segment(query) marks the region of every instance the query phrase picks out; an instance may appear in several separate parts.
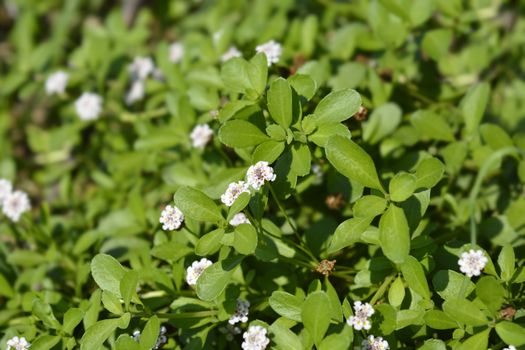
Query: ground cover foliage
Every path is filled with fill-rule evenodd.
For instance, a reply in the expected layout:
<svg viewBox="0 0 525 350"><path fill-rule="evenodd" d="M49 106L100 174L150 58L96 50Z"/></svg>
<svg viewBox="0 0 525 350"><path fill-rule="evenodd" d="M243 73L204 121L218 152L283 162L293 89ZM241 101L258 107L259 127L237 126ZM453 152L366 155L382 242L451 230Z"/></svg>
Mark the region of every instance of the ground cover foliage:
<svg viewBox="0 0 525 350"><path fill-rule="evenodd" d="M379 0L329 1L256 0L123 2L9 0L0 4L0 200L0 347L14 349L142 350L147 349L389 349L458 350L513 349L525 347L524 259L525 103L525 9L519 1L487 0Z"/></svg>

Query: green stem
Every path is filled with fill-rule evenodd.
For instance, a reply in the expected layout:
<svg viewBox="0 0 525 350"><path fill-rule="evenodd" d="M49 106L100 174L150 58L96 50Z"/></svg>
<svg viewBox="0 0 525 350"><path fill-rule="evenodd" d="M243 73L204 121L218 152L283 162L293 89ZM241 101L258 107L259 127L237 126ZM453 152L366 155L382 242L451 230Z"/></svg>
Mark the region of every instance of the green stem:
<svg viewBox="0 0 525 350"><path fill-rule="evenodd" d="M387 288L392 281L394 279L395 275L390 275L392 276L388 276L383 282L370 301L370 304L373 305L383 296L387 289Z"/></svg>

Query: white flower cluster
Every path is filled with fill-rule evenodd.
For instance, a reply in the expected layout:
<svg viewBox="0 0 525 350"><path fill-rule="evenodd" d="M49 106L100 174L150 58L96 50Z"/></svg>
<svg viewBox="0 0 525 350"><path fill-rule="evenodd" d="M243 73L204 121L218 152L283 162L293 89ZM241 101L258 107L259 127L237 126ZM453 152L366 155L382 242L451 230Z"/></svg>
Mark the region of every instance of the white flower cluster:
<svg viewBox="0 0 525 350"><path fill-rule="evenodd" d="M226 205L229 207L232 206L235 201L242 193L250 193L249 190L248 184L243 181L239 181L239 182L230 183L227 189L224 194L221 195L221 201Z"/></svg>
<svg viewBox="0 0 525 350"><path fill-rule="evenodd" d="M249 312L250 302L246 300L238 299L237 302L237 306L235 312L230 318L228 322L229 322L229 324L233 325L239 322L246 323L248 320L248 316Z"/></svg>
<svg viewBox="0 0 525 350"><path fill-rule="evenodd" d="M363 329L368 330L371 328L371 324L369 318L374 314L374 310L372 306L368 303L364 303L364 304L360 301L356 301L354 304L354 316L349 317L347 320L347 324L352 327L356 330L361 330Z"/></svg>
<svg viewBox="0 0 525 350"><path fill-rule="evenodd" d="M508 346L508 347L501 349L504 350L517 350L515 346L511 345Z"/></svg>
<svg viewBox="0 0 525 350"><path fill-rule="evenodd" d="M84 92L75 102L75 106L76 112L81 120L87 121L96 120L99 116L102 110L102 97L97 94L89 92Z"/></svg>
<svg viewBox="0 0 525 350"><path fill-rule="evenodd" d="M149 57L140 57L135 57L135 58L128 68L131 76L132 81L130 89L127 94L125 99L127 105L130 105L137 101L144 99L145 89L145 80L151 75L155 74L156 69L152 59Z"/></svg>
<svg viewBox="0 0 525 350"><path fill-rule="evenodd" d="M488 259L484 255L483 250L474 250L472 249L467 252L463 252L458 262L461 272L465 273L468 277L479 276L487 263Z"/></svg>
<svg viewBox="0 0 525 350"><path fill-rule="evenodd" d="M266 55L267 61L268 66L272 66L271 65L278 62L282 53L282 48L281 44L273 40L271 40L267 42L256 47L256 52L259 53L263 53Z"/></svg>
<svg viewBox="0 0 525 350"><path fill-rule="evenodd" d="M161 326L160 328L159 335L156 342L155 346L151 349L156 350L157 350L163 346L166 342L167 344L167 338L165 334L167 333L167 330L165 326ZM132 338L137 342L139 342L141 333L139 330L135 330L132 335Z"/></svg>
<svg viewBox="0 0 525 350"><path fill-rule="evenodd" d="M260 326L250 326L248 330L242 335L244 340L242 344L242 349L247 350L263 350L266 348L270 341L267 335L267 330Z"/></svg>
<svg viewBox="0 0 525 350"><path fill-rule="evenodd" d="M6 350L28 350L30 346L30 343L23 337L20 338L16 336L8 340L6 344L7 346Z"/></svg>
<svg viewBox="0 0 525 350"><path fill-rule="evenodd" d="M171 231L180 228L184 220L184 216L180 209L175 206L167 205L161 214L159 221L162 225L163 223L162 229Z"/></svg>
<svg viewBox="0 0 525 350"><path fill-rule="evenodd" d="M192 286L196 285L198 279L205 269L213 264L211 261L205 258L202 258L202 259L198 261L194 261L191 266L188 267L186 271L187 272L186 276L186 280L189 285Z"/></svg>
<svg viewBox="0 0 525 350"><path fill-rule="evenodd" d="M7 216L10 220L14 222L18 222L22 214L23 214L31 209L30 201L28 196L25 192L21 191L13 191L13 187L11 182L5 179L0 179L0 205L5 216Z"/></svg>
<svg viewBox="0 0 525 350"><path fill-rule="evenodd" d="M225 62L233 58L238 57L242 57L242 55L240 51L234 46L231 46L227 51L222 54L221 59L222 62Z"/></svg>
<svg viewBox="0 0 525 350"><path fill-rule="evenodd" d="M169 60L173 63L179 63L182 59L184 55L184 47L181 43L177 42L170 44L169 51Z"/></svg>
<svg viewBox="0 0 525 350"><path fill-rule="evenodd" d="M244 213L238 213L233 216L233 217L229 222L230 225L233 226L238 226L242 224L251 224L251 223Z"/></svg>
<svg viewBox="0 0 525 350"><path fill-rule="evenodd" d="M65 90L70 75L63 71L57 71L48 77L45 83L45 90L48 95L59 94L64 94Z"/></svg>
<svg viewBox="0 0 525 350"><path fill-rule="evenodd" d="M192 145L194 148L203 149L210 141L213 135L213 131L209 126L208 124L200 124L196 126L195 126L190 135L190 137L192 141Z"/></svg>
<svg viewBox="0 0 525 350"><path fill-rule="evenodd" d="M276 179L276 175L274 172L273 168L269 166L268 162L264 161L259 161L254 165L250 166L247 172L246 177L247 182L249 186L251 186L254 190L258 190L267 182L272 182Z"/></svg>
<svg viewBox="0 0 525 350"><path fill-rule="evenodd" d="M375 337L371 334L367 339L362 342L362 350L386 350L390 349L389 346L388 342L381 337Z"/></svg>

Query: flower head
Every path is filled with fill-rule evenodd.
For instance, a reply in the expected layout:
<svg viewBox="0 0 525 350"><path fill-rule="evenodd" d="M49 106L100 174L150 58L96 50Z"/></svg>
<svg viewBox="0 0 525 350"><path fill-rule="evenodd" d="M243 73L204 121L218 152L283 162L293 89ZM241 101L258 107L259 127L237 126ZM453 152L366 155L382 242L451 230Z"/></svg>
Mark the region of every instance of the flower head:
<svg viewBox="0 0 525 350"><path fill-rule="evenodd" d="M258 190L263 186L266 181L274 181L276 177L273 168L268 165L268 162L264 161L259 161L254 165L250 166L247 172L246 176L248 185L250 185L253 189Z"/></svg>
<svg viewBox="0 0 525 350"><path fill-rule="evenodd" d="M137 101L141 100L144 98L145 90L145 85L143 81L141 80L136 80L132 82L130 89L126 95L126 96L125 100L127 105L130 105Z"/></svg>
<svg viewBox="0 0 525 350"><path fill-rule="evenodd" d="M98 118L102 110L102 98L97 94L88 92L84 92L75 102L75 108L78 115L80 119L85 121L94 120Z"/></svg>
<svg viewBox="0 0 525 350"><path fill-rule="evenodd" d="M386 350L390 349L389 346L388 342L381 337L377 337L377 338L372 335L370 335L367 339L362 342L362 350Z"/></svg>
<svg viewBox="0 0 525 350"><path fill-rule="evenodd" d="M266 55L267 61L268 66L272 66L271 65L278 62L282 53L282 48L281 44L273 40L271 40L267 42L256 47L256 52L259 53L263 53Z"/></svg>
<svg viewBox="0 0 525 350"><path fill-rule="evenodd" d="M193 147L197 148L202 149L208 144L211 139L213 135L213 130L206 124L200 124L196 126L195 126L190 135L191 140L192 138L192 143Z"/></svg>
<svg viewBox="0 0 525 350"><path fill-rule="evenodd" d="M45 90L48 95L59 94L63 94L65 91L69 77L67 73L63 71L57 71L48 77L45 83Z"/></svg>
<svg viewBox="0 0 525 350"><path fill-rule="evenodd" d="M465 273L468 277L479 276L487 263L488 259L484 255L483 250L474 250L472 249L467 252L463 252L458 262L461 272Z"/></svg>
<svg viewBox="0 0 525 350"><path fill-rule="evenodd" d="M29 349L30 345L30 343L23 337L20 338L16 336L8 340L6 344L7 346L6 350L25 350Z"/></svg>
<svg viewBox="0 0 525 350"><path fill-rule="evenodd" d="M221 59L222 62L225 62L235 57L242 57L242 55L240 51L234 46L231 46L227 51L222 54Z"/></svg>
<svg viewBox="0 0 525 350"><path fill-rule="evenodd" d="M30 210L31 208L29 198L25 192L21 191L15 191L10 193L3 199L2 204L2 209L4 214L10 219L14 222L18 222L22 214Z"/></svg>
<svg viewBox="0 0 525 350"><path fill-rule="evenodd" d="M183 57L184 53L184 48L182 44L178 42L174 42L176 43L171 44L169 48L169 60L173 63L177 63L181 61Z"/></svg>
<svg viewBox="0 0 525 350"><path fill-rule="evenodd" d="M251 224L251 223L244 213L238 213L233 216L233 217L229 222L230 225L234 226L238 226L242 224Z"/></svg>
<svg viewBox="0 0 525 350"><path fill-rule="evenodd" d="M242 344L242 349L247 350L262 350L266 348L270 341L267 335L267 330L260 326L250 326L246 332L244 332L243 337L244 340Z"/></svg>
<svg viewBox="0 0 525 350"><path fill-rule="evenodd" d="M248 320L248 316L249 312L250 302L246 300L238 299L237 302L237 306L235 312L230 318L228 322L232 325L233 325L239 322L246 323Z"/></svg>
<svg viewBox="0 0 525 350"><path fill-rule="evenodd" d="M511 345L508 346L508 347L501 349L504 350L517 350L515 346Z"/></svg>
<svg viewBox="0 0 525 350"><path fill-rule="evenodd" d="M4 179L0 179L0 206L2 206L2 203L5 198L10 194L11 194L13 187L12 188L12 183L8 180Z"/></svg>
<svg viewBox="0 0 525 350"><path fill-rule="evenodd" d="M180 209L175 206L167 205L161 214L159 221L162 225L163 223L162 229L171 231L180 228L184 220L184 216Z"/></svg>
<svg viewBox="0 0 525 350"><path fill-rule="evenodd" d="M230 183L224 194L221 195L221 200L224 204L228 206L232 206L236 199L243 193L249 193L249 189L248 184L247 184L243 181L237 181L239 182Z"/></svg>
<svg viewBox="0 0 525 350"><path fill-rule="evenodd" d="M361 330L363 329L368 330L371 328L371 324L369 318L374 314L374 310L372 306L368 303L364 303L364 304L360 301L355 301L354 304L354 315L347 319L347 324L352 327L356 330Z"/></svg>
<svg viewBox="0 0 525 350"><path fill-rule="evenodd" d="M205 258L202 258L202 259L198 261L194 261L191 266L188 267L187 270L186 280L189 285L192 286L196 285L198 279L205 269L213 264L211 261Z"/></svg>
<svg viewBox="0 0 525 350"><path fill-rule="evenodd" d="M138 80L143 80L147 78L151 74L153 74L155 67L153 60L149 57L139 57L134 58L133 62L129 66L129 71L133 79Z"/></svg>

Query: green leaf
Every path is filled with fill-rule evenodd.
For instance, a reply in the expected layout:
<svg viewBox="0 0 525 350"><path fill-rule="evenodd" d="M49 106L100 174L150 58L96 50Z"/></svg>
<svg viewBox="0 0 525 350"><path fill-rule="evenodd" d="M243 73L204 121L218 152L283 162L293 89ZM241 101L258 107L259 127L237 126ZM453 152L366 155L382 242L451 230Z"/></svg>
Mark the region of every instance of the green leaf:
<svg viewBox="0 0 525 350"><path fill-rule="evenodd" d="M251 199L251 194L246 192L242 192L239 196L234 202L230 208L228 212L227 221L229 222L234 216L236 214L243 210L249 203Z"/></svg>
<svg viewBox="0 0 525 350"><path fill-rule="evenodd" d="M330 93L321 100L314 111L314 118L316 122L316 125L339 123L351 117L358 111L361 104L361 97L354 89L345 89Z"/></svg>
<svg viewBox="0 0 525 350"><path fill-rule="evenodd" d="M447 350L446 344L441 340L435 339L429 339L428 341L427 339L424 343L418 350Z"/></svg>
<svg viewBox="0 0 525 350"><path fill-rule="evenodd" d="M249 63L248 70L248 75L252 88L256 91L257 95L261 95L265 90L267 81L268 69L267 59L265 53L258 53L254 56L253 56Z"/></svg>
<svg viewBox="0 0 525 350"><path fill-rule="evenodd" d="M99 349L102 345L111 335L115 331L117 327L123 329L127 328L130 320L130 313L126 313L119 318L102 320L97 322L86 330L86 331L80 340L81 345L80 350L88 350Z"/></svg>
<svg viewBox="0 0 525 350"><path fill-rule="evenodd" d="M32 305L32 312L35 317L44 323L45 326L52 329L60 329L61 325L56 318L53 313L51 306L47 303L38 298L34 298Z"/></svg>
<svg viewBox="0 0 525 350"><path fill-rule="evenodd" d="M499 280L492 276L484 276L480 278L476 284L476 294L481 301L486 305L489 311L491 311L495 317L501 308L505 300L505 296L506 292L504 288Z"/></svg>
<svg viewBox="0 0 525 350"><path fill-rule="evenodd" d="M223 237L225 232L223 228L219 228L212 231L200 237L195 246L195 254L201 256L207 256L213 254L220 249L221 245L221 241Z"/></svg>
<svg viewBox="0 0 525 350"><path fill-rule="evenodd" d="M133 270L128 270L124 275L120 282L120 289L121 295L124 301L126 309L128 309L130 302L132 298L136 293L136 289L138 284L138 277L139 277L137 272Z"/></svg>
<svg viewBox="0 0 525 350"><path fill-rule="evenodd" d="M140 335L139 344L141 350L148 350L152 349L155 345L160 332L160 323L156 315L154 315L149 319Z"/></svg>
<svg viewBox="0 0 525 350"><path fill-rule="evenodd" d="M409 255L410 247L410 239L408 222L402 209L392 204L381 217L379 224L379 228L381 247L385 256L396 264L403 264Z"/></svg>
<svg viewBox="0 0 525 350"><path fill-rule="evenodd" d="M444 173L444 165L441 161L433 157L422 160L417 167L415 175L416 177L416 188L431 188L435 186L441 179Z"/></svg>
<svg viewBox="0 0 525 350"><path fill-rule="evenodd" d="M511 245L505 245L502 249L498 257L498 264L500 268L501 272L501 279L506 282L509 282L514 274L515 270L515 256L514 251Z"/></svg>
<svg viewBox="0 0 525 350"><path fill-rule="evenodd" d="M234 257L217 262L205 269L198 279L196 289L198 297L202 300L211 301L217 298L225 289L230 282L233 274L236 268L242 260L242 257Z"/></svg>
<svg viewBox="0 0 525 350"><path fill-rule="evenodd" d="M470 134L477 130L486 108L490 94L490 85L485 82L474 86L470 89L462 100L460 105L465 122L465 126L467 134Z"/></svg>
<svg viewBox="0 0 525 350"><path fill-rule="evenodd" d="M120 282L126 271L116 259L109 255L105 254L98 254L91 260L91 272L94 279L97 284L102 290L106 290L114 294L119 297L121 297L120 290Z"/></svg>
<svg viewBox="0 0 525 350"><path fill-rule="evenodd" d="M486 350L488 347L488 339L490 331L490 329L487 329L482 332L476 334L470 337L465 341L458 347L457 346L457 350Z"/></svg>
<svg viewBox="0 0 525 350"><path fill-rule="evenodd" d="M294 333L290 330L279 323L275 322L269 327L269 332L275 336L272 339L276 345L276 349L287 350L291 350L302 349L303 347L299 337Z"/></svg>
<svg viewBox="0 0 525 350"><path fill-rule="evenodd" d="M498 323L495 328L498 335L505 343L514 345L518 347L524 345L525 345L525 328L515 323L507 321L503 321Z"/></svg>
<svg viewBox="0 0 525 350"><path fill-rule="evenodd" d="M440 310L428 310L424 316L425 323L430 327L438 330L453 329L458 327L458 323L452 318L447 315L447 314Z"/></svg>
<svg viewBox="0 0 525 350"><path fill-rule="evenodd" d="M330 308L330 302L326 293L322 291L317 291L308 295L302 306L301 315L302 321L305 327L313 338L315 344L319 346L330 324L331 317Z"/></svg>
<svg viewBox="0 0 525 350"><path fill-rule="evenodd" d="M505 130L501 127L497 125L488 123L480 126L480 132L483 139L493 150L497 150L508 147L512 147L514 146L513 142L511 138Z"/></svg>
<svg viewBox="0 0 525 350"><path fill-rule="evenodd" d="M102 303L105 308L112 313L117 315L121 315L123 312L122 306L118 297L117 297L112 293L108 291L103 291L102 296Z"/></svg>
<svg viewBox="0 0 525 350"><path fill-rule="evenodd" d="M327 251L328 254L332 254L354 243L359 241L362 233L369 227L372 220L373 220L373 216L369 216L365 217L355 217L347 220L340 224L336 229L330 241Z"/></svg>
<svg viewBox="0 0 525 350"><path fill-rule="evenodd" d="M405 289L404 284L402 279L398 276L391 285L389 289L388 296L388 300L391 305L395 307L399 307L401 304L405 296Z"/></svg>
<svg viewBox="0 0 525 350"><path fill-rule="evenodd" d="M468 277L463 274L450 270L440 270L435 274L433 278L433 282L434 290L445 300L457 297L459 295L460 291L464 289L465 295L469 295L475 288L474 282L473 284Z"/></svg>
<svg viewBox="0 0 525 350"><path fill-rule="evenodd" d="M285 129L289 127L292 121L292 91L290 85L284 78L280 77L272 82L267 94L267 99L268 109L273 120Z"/></svg>
<svg viewBox="0 0 525 350"><path fill-rule="evenodd" d="M350 329L350 327L344 327L340 334L335 333L331 334L324 338L320 345L319 344L318 350L325 350L346 349L350 349L351 344L353 339L353 333Z"/></svg>
<svg viewBox="0 0 525 350"><path fill-rule="evenodd" d="M401 270L405 279L407 283L410 288L421 296L426 299L430 299L430 292L428 284L423 268L419 262L415 257L409 255L401 266Z"/></svg>
<svg viewBox="0 0 525 350"><path fill-rule="evenodd" d="M402 172L395 175L391 180L389 184L389 191L391 200L397 202L401 202L407 199L412 195L416 188L416 176L404 172Z"/></svg>
<svg viewBox="0 0 525 350"><path fill-rule="evenodd" d="M289 83L298 94L304 97L309 100L314 96L317 89L317 85L315 81L310 76L302 74L296 74L287 78Z"/></svg>
<svg viewBox="0 0 525 350"><path fill-rule="evenodd" d="M61 338L60 336L54 336L45 334L40 336L36 340L31 343L30 348L32 350L49 350L53 348L54 346L60 342Z"/></svg>
<svg viewBox="0 0 525 350"><path fill-rule="evenodd" d="M174 204L183 212L185 216L198 221L211 222L220 222L224 220L219 207L215 203L215 202L202 192L190 187L183 186L178 189L174 196Z"/></svg>
<svg viewBox="0 0 525 350"><path fill-rule="evenodd" d="M337 292L330 282L328 278L325 278L325 281L326 293L329 298L330 302L332 319L337 322L343 322L343 315L341 303L338 296Z"/></svg>
<svg viewBox="0 0 525 350"><path fill-rule="evenodd" d="M236 251L241 254L248 255L254 253L257 247L258 239L257 233L254 227L250 224L242 224L235 227L234 233L234 237L233 246Z"/></svg>
<svg viewBox="0 0 525 350"><path fill-rule="evenodd" d="M71 335L76 327L82 320L84 316L84 311L78 308L69 308L65 313L63 319L63 325L62 330L67 334Z"/></svg>
<svg viewBox="0 0 525 350"><path fill-rule="evenodd" d="M337 171L351 180L362 184L367 187L376 189L385 192L379 180L375 166L372 159L364 150L351 140L337 135L329 138L326 144L326 155L331 164L335 167Z"/></svg>
<svg viewBox="0 0 525 350"><path fill-rule="evenodd" d="M308 136L308 140L312 142L321 147L325 147L328 140L331 136L338 135L342 136L342 137L350 139L351 137L351 133L347 126L340 123L336 123L334 124L325 124L318 127L312 134Z"/></svg>
<svg viewBox="0 0 525 350"><path fill-rule="evenodd" d="M367 195L362 197L356 201L352 210L355 217L360 217L364 218L369 217L374 217L383 213L387 206L387 199L374 195Z"/></svg>
<svg viewBox="0 0 525 350"><path fill-rule="evenodd" d="M272 309L278 314L282 316L298 322L302 322L301 313L303 302L303 298L299 297L283 291L274 291L269 299L269 303Z"/></svg>
<svg viewBox="0 0 525 350"><path fill-rule="evenodd" d="M304 176L310 173L311 169L311 155L310 150L307 144L299 143L294 143L291 148L292 159L291 166L291 170L298 176Z"/></svg>
<svg viewBox="0 0 525 350"><path fill-rule="evenodd" d="M394 132L401 121L401 117L402 111L395 103L388 103L375 109L365 123L363 123L363 140L371 144L376 144L384 138Z"/></svg>
<svg viewBox="0 0 525 350"><path fill-rule="evenodd" d="M229 60L222 65L221 73L221 77L227 89L231 90L233 92L243 93L249 89L253 89L251 80L249 74L250 67L250 63L244 59L235 57Z"/></svg>
<svg viewBox="0 0 525 350"><path fill-rule="evenodd" d="M443 311L449 315L453 319L457 321L465 324L469 326L482 326L488 324L488 322L485 316L481 310L472 302L466 299L451 298L446 300L443 304Z"/></svg>
<svg viewBox="0 0 525 350"><path fill-rule="evenodd" d="M222 143L230 147L236 147L240 148L256 146L264 142L269 140L269 137L265 134L255 125L247 121L238 119L230 120L223 124L219 131L219 138Z"/></svg>
<svg viewBox="0 0 525 350"><path fill-rule="evenodd" d="M259 161L266 161L271 164L281 155L284 150L285 146L285 142L271 140L262 143L257 146L252 156L252 163L255 163Z"/></svg>
<svg viewBox="0 0 525 350"><path fill-rule="evenodd" d="M427 110L419 110L413 114L410 120L412 124L418 131L420 133L430 139L441 141L454 141L455 139L451 128L441 116L431 111Z"/></svg>
<svg viewBox="0 0 525 350"><path fill-rule="evenodd" d="M140 346L139 345L133 338L128 335L124 334L123 334L121 335L120 335L115 344L115 346L116 350L140 350Z"/></svg>
<svg viewBox="0 0 525 350"><path fill-rule="evenodd" d="M453 30L446 28L439 28L441 29L430 30L426 32L423 38L421 45L423 52L434 60L438 61L448 53L450 45L451 45L453 36Z"/></svg>

